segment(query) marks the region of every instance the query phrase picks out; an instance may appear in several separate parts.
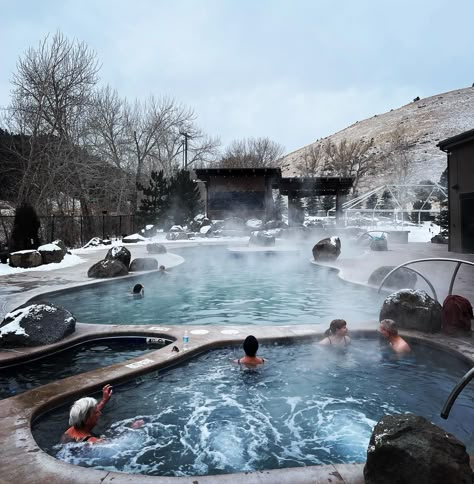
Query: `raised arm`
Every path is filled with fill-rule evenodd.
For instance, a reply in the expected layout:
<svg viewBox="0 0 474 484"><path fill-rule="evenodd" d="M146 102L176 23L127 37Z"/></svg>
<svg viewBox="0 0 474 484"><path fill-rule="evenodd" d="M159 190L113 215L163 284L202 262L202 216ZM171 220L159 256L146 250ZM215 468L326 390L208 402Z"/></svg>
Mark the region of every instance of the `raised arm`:
<svg viewBox="0 0 474 484"><path fill-rule="evenodd" d="M106 384L103 388L102 390L103 394L101 401L98 403L97 408L101 411L105 405L111 397L113 393L113 390L111 385L110 384Z"/></svg>

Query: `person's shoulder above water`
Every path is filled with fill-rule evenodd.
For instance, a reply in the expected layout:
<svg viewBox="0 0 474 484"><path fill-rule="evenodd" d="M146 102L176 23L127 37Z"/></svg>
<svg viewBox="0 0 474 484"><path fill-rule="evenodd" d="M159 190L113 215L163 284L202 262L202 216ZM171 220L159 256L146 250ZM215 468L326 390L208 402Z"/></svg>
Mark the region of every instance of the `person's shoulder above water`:
<svg viewBox="0 0 474 484"><path fill-rule="evenodd" d="M342 347L348 346L351 342L351 338L347 334L347 322L342 319L335 319L331 321L330 326L325 333L325 338L318 343L321 345L325 345L344 346Z"/></svg>
<svg viewBox="0 0 474 484"><path fill-rule="evenodd" d="M250 366L252 367L264 364L265 360L264 358L258 357L256 356L259 346L258 340L252 335L248 335L243 344L243 348L245 353L244 357L234 360L234 363L241 365Z"/></svg>

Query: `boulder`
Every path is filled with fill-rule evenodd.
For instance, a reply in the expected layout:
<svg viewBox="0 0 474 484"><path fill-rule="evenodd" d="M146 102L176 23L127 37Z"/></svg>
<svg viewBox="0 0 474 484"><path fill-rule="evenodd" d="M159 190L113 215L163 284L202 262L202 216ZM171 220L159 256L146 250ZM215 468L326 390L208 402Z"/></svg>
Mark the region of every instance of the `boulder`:
<svg viewBox="0 0 474 484"><path fill-rule="evenodd" d="M63 255L64 257L68 252L68 250L65 244L62 240L58 239L55 240L51 243L54 244L61 248Z"/></svg>
<svg viewBox="0 0 474 484"><path fill-rule="evenodd" d="M406 289L402 289L388 296L383 303L380 313L379 319L391 319L395 321L399 328L410 329L426 332L438 332L441 328L441 316L442 308L440 304L423 290Z"/></svg>
<svg viewBox="0 0 474 484"><path fill-rule="evenodd" d="M167 251L166 247L162 244L156 243L151 243L146 245L146 249L148 253L156 254L160 254L167 253Z"/></svg>
<svg viewBox="0 0 474 484"><path fill-rule="evenodd" d="M109 249L105 257L105 260L118 260L128 269L131 259L131 254L129 250L123 246L115 246Z"/></svg>
<svg viewBox="0 0 474 484"><path fill-rule="evenodd" d="M386 238L384 237L374 237L370 242L370 249L373 251L387 251L388 249L388 243Z"/></svg>
<svg viewBox="0 0 474 484"><path fill-rule="evenodd" d="M146 240L144 237L139 234L134 234L130 235L126 235L128 236L122 238L122 243L133 243L142 242Z"/></svg>
<svg viewBox="0 0 474 484"><path fill-rule="evenodd" d="M444 237L440 234L437 234L431 238L431 243L440 244L448 244L448 239Z"/></svg>
<svg viewBox="0 0 474 484"><path fill-rule="evenodd" d="M43 264L58 263L62 261L65 255L62 249L57 245L53 243L49 243L51 244L46 244L38 247L38 251L41 255Z"/></svg>
<svg viewBox="0 0 474 484"><path fill-rule="evenodd" d="M122 276L128 274L128 268L120 260L116 259L105 259L96 263L88 269L88 277L93 278L109 278Z"/></svg>
<svg viewBox="0 0 474 484"><path fill-rule="evenodd" d="M416 287L417 277L416 273L404 267L401 267L386 280L383 287L389 287L394 289L411 288ZM378 286L389 272L395 268L395 266L382 266L372 272L368 280L368 284Z"/></svg>
<svg viewBox="0 0 474 484"><path fill-rule="evenodd" d="M275 244L275 236L264 231L255 231L251 233L249 241L249 245L254 245L266 247L274 246Z"/></svg>
<svg viewBox="0 0 474 484"><path fill-rule="evenodd" d="M174 225L170 227L169 232L184 232L184 230L182 226L180 225Z"/></svg>
<svg viewBox="0 0 474 484"><path fill-rule="evenodd" d="M326 238L321 240L313 247L312 251L314 260L319 261L332 261L337 259L341 252L341 243L339 237L333 236L334 237Z"/></svg>
<svg viewBox="0 0 474 484"><path fill-rule="evenodd" d="M250 219L246 221L245 224L248 230L253 231L257 231L263 228L263 221L259 219Z"/></svg>
<svg viewBox="0 0 474 484"><path fill-rule="evenodd" d="M264 225L264 229L267 230L272 229L276 229L278 228L283 229L288 228L288 223L287 225L284 221L278 220L269 220L271 221L267 221Z"/></svg>
<svg viewBox="0 0 474 484"><path fill-rule="evenodd" d="M187 233L183 232L168 232L165 239L173 241L178 240L188 240L188 237Z"/></svg>
<svg viewBox="0 0 474 484"><path fill-rule="evenodd" d="M135 259L131 262L129 271L131 272L140 271L147 271L154 270L158 269L158 261L154 258L138 258L136 259Z"/></svg>
<svg viewBox="0 0 474 484"><path fill-rule="evenodd" d="M34 250L25 250L11 253L9 259L9 265L12 267L29 268L36 267L42 265L42 256L38 251Z"/></svg>
<svg viewBox="0 0 474 484"><path fill-rule="evenodd" d="M384 416L376 425L371 436L367 452L367 459L364 469L365 484L473 484L473 473L470 466L470 459L464 444L451 434L420 416L406 414L404 415Z"/></svg>
<svg viewBox="0 0 474 484"><path fill-rule="evenodd" d="M29 347L55 343L75 331L75 327L76 319L70 312L62 308L46 302L30 303L22 305L6 315L4 319L0 324L0 347L8 348L15 347Z"/></svg>
<svg viewBox="0 0 474 484"><path fill-rule="evenodd" d="M211 220L206 217L202 214L199 214L194 217L193 221L191 221L190 226L190 230L194 232L200 232L202 227L211 226Z"/></svg>
<svg viewBox="0 0 474 484"><path fill-rule="evenodd" d="M83 248L98 247L104 245L105 245L103 240L101 238L97 237L94 237L88 241L83 247Z"/></svg>

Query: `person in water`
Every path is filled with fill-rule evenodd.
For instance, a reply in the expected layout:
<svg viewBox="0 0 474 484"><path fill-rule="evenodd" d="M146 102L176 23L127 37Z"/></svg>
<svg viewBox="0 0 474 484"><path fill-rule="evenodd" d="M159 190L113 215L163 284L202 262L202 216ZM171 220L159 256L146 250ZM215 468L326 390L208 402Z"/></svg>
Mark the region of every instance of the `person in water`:
<svg viewBox="0 0 474 484"><path fill-rule="evenodd" d="M144 296L144 286L141 284L137 284L133 287L132 292L133 296L139 298Z"/></svg>
<svg viewBox="0 0 474 484"><path fill-rule="evenodd" d="M324 345L329 345L340 346L347 347L351 342L351 338L347 334L347 324L345 320L341 319L335 319L331 321L330 326L325 333L325 338L318 343Z"/></svg>
<svg viewBox="0 0 474 484"><path fill-rule="evenodd" d="M259 346L258 340L252 335L248 335L244 341L243 346L245 356L241 358L233 361L240 365L244 365L254 367L265 363L264 358L258 357L256 356Z"/></svg>
<svg viewBox="0 0 474 484"><path fill-rule="evenodd" d="M106 384L102 390L102 398L100 402L91 397L85 397L78 400L72 405L70 412L69 423L70 427L66 431L61 438L61 443L78 442L89 442L94 443L102 440L92 433L92 429L96 426L101 415L101 411L111 397L113 392L111 384Z"/></svg>
<svg viewBox="0 0 474 484"><path fill-rule="evenodd" d="M379 333L387 340L391 348L397 353L408 353L412 351L408 343L398 334L398 330L395 321L389 319L385 319L380 322Z"/></svg>
<svg viewBox="0 0 474 484"><path fill-rule="evenodd" d="M103 408L112 396L113 390L111 384L106 384L102 390L102 398L100 402L91 397L85 397L78 400L72 405L70 412L69 423L70 427L66 431L61 438L61 443L80 442L86 442L95 443L104 440L92 433L93 428L97 425ZM136 429L140 427L144 424L144 420L138 420L132 423L132 428Z"/></svg>
<svg viewBox="0 0 474 484"><path fill-rule="evenodd" d="M159 268L159 273L162 274L168 274L169 272L167 271L165 266L164 265L160 265Z"/></svg>

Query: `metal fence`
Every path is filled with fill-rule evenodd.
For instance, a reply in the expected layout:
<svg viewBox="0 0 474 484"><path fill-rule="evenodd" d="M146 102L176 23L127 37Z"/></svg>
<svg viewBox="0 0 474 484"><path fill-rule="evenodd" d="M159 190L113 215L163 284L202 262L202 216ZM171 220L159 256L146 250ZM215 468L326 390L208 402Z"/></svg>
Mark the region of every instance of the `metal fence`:
<svg viewBox="0 0 474 484"><path fill-rule="evenodd" d="M68 247L73 248L84 246L92 237L108 238L106 237L120 237L137 232L137 222L134 215L106 215L84 216L52 215L50 216L39 216L41 225L40 230L40 239L42 243L50 242L56 239L61 239ZM0 214L0 247L4 246L8 246L12 232L14 219L13 215L6 216Z"/></svg>

